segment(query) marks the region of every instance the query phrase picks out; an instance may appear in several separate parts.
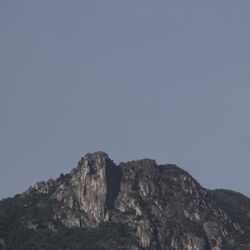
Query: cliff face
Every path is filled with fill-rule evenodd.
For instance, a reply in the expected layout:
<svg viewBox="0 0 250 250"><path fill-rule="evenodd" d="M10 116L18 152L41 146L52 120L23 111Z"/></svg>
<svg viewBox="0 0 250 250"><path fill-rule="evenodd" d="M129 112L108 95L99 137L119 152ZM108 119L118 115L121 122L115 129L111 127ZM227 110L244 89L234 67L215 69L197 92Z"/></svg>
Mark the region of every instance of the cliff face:
<svg viewBox="0 0 250 250"><path fill-rule="evenodd" d="M250 200L244 196L233 191L219 190L211 191L205 189L186 172L174 165L157 165L155 161L147 159L115 165L105 152L99 152L92 154L88 154L78 162L78 166L66 175L62 175L56 180L50 180L46 182L40 182L23 194L14 198L0 201L0 234L2 249L6 244L6 249L15 249L11 246L7 248L12 234L4 232L4 228L8 215L4 209L9 206L13 209L21 209L20 215L17 215L15 222L19 228L25 229L27 233L49 232L53 235L60 235L62 229L73 230L98 230L106 225L112 225L108 230L119 228L105 240L105 233L95 240L101 240L101 246L83 245L79 248L75 245L67 248L60 247L51 249L130 249L136 250L149 249L184 249L191 250L250 249ZM120 232L117 238L113 239L114 235ZM8 224L9 232L12 226ZM81 236L78 241L82 240Z"/></svg>

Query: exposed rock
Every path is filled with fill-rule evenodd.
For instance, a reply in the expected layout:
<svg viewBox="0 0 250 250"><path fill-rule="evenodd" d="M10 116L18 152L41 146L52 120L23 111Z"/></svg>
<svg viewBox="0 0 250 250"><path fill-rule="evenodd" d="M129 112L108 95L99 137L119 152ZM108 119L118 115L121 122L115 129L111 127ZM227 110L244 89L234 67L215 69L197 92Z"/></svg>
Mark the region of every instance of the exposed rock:
<svg viewBox="0 0 250 250"><path fill-rule="evenodd" d="M215 250L219 250L222 248L220 248L222 244L222 238L221 236L219 227L217 223L215 222L204 222L203 226L209 242L211 249Z"/></svg>
<svg viewBox="0 0 250 250"><path fill-rule="evenodd" d="M190 236L189 238L188 236L188 244L187 249L190 250L206 250L206 244L205 240L199 237L194 236Z"/></svg>
<svg viewBox="0 0 250 250"><path fill-rule="evenodd" d="M98 152L94 154L88 154L79 161L77 168L73 169L67 183L63 183L59 186L54 195L57 200L61 205L60 209L58 211L58 215L63 213L66 218L62 222L69 227L80 226L95 226L104 221L108 209L114 207L114 201L117 195L120 176L120 169L109 159L107 154L102 152Z"/></svg>
<svg viewBox="0 0 250 250"><path fill-rule="evenodd" d="M39 193L47 194L52 191L55 187L56 184L54 180L53 179L49 179L47 182L41 181L37 182L34 187L30 187L28 191L29 192L35 191Z"/></svg>
<svg viewBox="0 0 250 250"><path fill-rule="evenodd" d="M27 226L28 229L35 230L37 229L39 225L37 224L33 224L32 222L28 221Z"/></svg>
<svg viewBox="0 0 250 250"><path fill-rule="evenodd" d="M250 241L250 200L238 193L222 190L210 191L205 189L185 171L174 165L157 165L154 160L147 159L118 164L114 164L105 152L97 152L93 154L88 154L80 160L76 168L72 170L70 174L62 175L56 180L51 179L46 182L39 182L21 197L26 200L25 206L35 206L39 211L48 210L51 216L42 219L39 223L26 223L28 228L34 230L46 228L54 233L64 225L68 228L94 228L105 223L114 223L126 225L128 236L132 241L123 246L116 245L116 249L129 249L140 250L144 249L171 250L218 250L249 249ZM44 195L37 200L31 199L36 195ZM26 220L24 215L21 219Z"/></svg>

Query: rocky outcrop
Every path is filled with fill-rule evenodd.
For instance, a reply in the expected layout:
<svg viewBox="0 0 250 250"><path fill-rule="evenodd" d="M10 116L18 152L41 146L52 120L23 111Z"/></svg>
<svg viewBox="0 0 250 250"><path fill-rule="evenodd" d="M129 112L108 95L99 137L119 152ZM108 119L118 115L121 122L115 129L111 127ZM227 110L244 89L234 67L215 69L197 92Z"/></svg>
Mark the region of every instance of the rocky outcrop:
<svg viewBox="0 0 250 250"><path fill-rule="evenodd" d="M97 152L93 154L88 154L80 160L76 168L72 170L70 174L62 175L56 180L38 183L22 196L26 198L36 194L43 195L47 198L43 202L39 201L35 204L38 208L42 204L50 204L51 218L44 224L50 230L55 232L63 225L69 228L95 228L101 224L109 222L126 225L128 235L136 240L124 249L141 249L202 250L249 249L250 241L250 200L242 195L222 190L209 191L205 189L185 171L174 165L157 165L154 160L146 159L128 162L115 165L105 152ZM31 221L26 226L32 230L37 230L42 226Z"/></svg>
<svg viewBox="0 0 250 250"><path fill-rule="evenodd" d="M81 227L96 226L100 223L105 221L106 215L109 209L114 207L114 202L118 193L120 174L120 169L109 159L107 153L99 152L94 154L89 154L80 160L77 167L72 170L66 181L62 181L56 190L53 195L60 205L58 210L55 215L55 218L61 220L63 224L69 227Z"/></svg>

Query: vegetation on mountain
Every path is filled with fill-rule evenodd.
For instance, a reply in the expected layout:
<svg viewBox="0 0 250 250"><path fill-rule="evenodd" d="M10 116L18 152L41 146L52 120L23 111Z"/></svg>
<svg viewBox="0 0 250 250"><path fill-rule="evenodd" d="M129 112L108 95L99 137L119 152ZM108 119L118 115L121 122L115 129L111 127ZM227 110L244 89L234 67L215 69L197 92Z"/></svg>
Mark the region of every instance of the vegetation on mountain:
<svg viewBox="0 0 250 250"><path fill-rule="evenodd" d="M82 250L101 249L162 250L166 249L173 250L250 250L250 199L239 193L227 190L208 190L204 188L185 171L174 165L157 165L155 161L148 159L128 162L117 165L111 161L106 153L98 152L93 154L88 154L80 160L76 168L66 175L61 174L57 180L50 179L46 182L39 182L24 193L0 201L0 249L11 250L55 250Z"/></svg>

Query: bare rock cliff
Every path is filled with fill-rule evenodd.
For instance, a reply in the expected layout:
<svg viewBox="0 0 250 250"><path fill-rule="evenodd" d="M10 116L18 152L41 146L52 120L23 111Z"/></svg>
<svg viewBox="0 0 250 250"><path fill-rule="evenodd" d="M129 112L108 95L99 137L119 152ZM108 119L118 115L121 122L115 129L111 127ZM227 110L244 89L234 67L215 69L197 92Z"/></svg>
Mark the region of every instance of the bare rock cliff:
<svg viewBox="0 0 250 250"><path fill-rule="evenodd" d="M117 243L112 249L131 249L135 250L152 249L162 249L211 250L250 249L250 200L246 197L233 191L221 190L210 191L204 188L185 171L174 165L157 165L154 160L146 159L128 162L115 165L105 152L97 152L92 154L88 154L80 160L76 168L72 170L70 174L62 175L56 180L51 179L46 182L40 182L21 195L20 199L25 200L25 207L34 206L42 211L48 211L49 216L41 216L40 221L36 221L36 212L31 216L23 215L21 224L30 230L36 231L41 229L50 231L56 234L63 227L73 229L80 229L97 228L106 223L112 223L127 226L123 234L129 238L124 245ZM6 244L8 239L0 236ZM100 248L94 249L106 249L105 244ZM34 201L34 196L40 198Z"/></svg>

